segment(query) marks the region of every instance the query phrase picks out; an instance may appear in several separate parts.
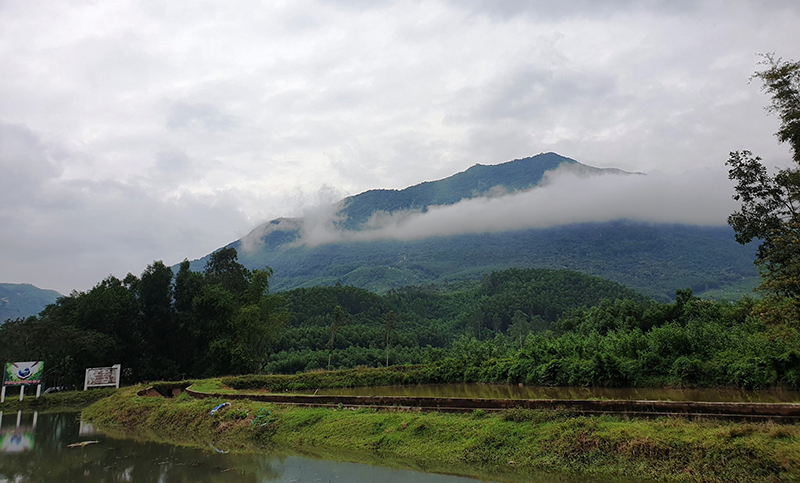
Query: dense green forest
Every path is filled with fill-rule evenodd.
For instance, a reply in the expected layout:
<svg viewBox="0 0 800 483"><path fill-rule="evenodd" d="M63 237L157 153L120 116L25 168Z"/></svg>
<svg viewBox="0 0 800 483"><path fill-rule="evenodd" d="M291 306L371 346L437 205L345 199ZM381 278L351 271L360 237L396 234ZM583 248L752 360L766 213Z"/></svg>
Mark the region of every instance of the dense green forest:
<svg viewBox="0 0 800 483"><path fill-rule="evenodd" d="M476 381L558 385L684 385L800 388L800 340L796 320L774 308L776 303L745 298L737 302L702 300L687 289L678 291L674 302L657 302L614 282L568 270L508 269L484 276L481 280L394 289L382 294L351 286L310 287L269 294L270 269L250 270L238 262L236 250L228 248L215 252L202 272L194 272L185 261L176 275L161 262L153 262L140 276L108 277L87 292L74 292L46 308L39 316L10 321L0 327L0 358L7 360L45 360L49 384L80 385L85 367L122 363L124 382L257 373L290 373L329 368L425 364L428 382ZM774 309L761 316L766 303Z"/></svg>
<svg viewBox="0 0 800 483"><path fill-rule="evenodd" d="M615 281L661 301L673 300L675 288L689 287L697 293L720 289L732 300L751 290L758 280L758 272L753 263L755 244L744 246L735 243L731 227L652 224L619 220L606 223L588 223L493 233L467 234L407 241L391 240L328 243L316 246L283 246L299 237L298 231L272 231L263 239L264 245L254 252L243 252L239 241L228 246L240 250L240 261L249 268L271 266L275 272L274 288L279 290L341 283L379 292L411 285L442 284L466 279L479 280L483 274L510 268L536 268L569 269ZM192 269L202 270L207 259L192 261ZM747 285L746 290L729 291L742 283Z"/></svg>

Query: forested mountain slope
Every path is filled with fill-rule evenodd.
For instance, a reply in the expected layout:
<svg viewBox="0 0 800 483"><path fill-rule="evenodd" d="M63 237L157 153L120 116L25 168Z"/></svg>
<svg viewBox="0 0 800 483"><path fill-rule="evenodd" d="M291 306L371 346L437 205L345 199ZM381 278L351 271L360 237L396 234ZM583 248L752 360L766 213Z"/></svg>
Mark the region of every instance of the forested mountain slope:
<svg viewBox="0 0 800 483"><path fill-rule="evenodd" d="M49 304L53 303L62 295L53 290L44 290L29 284L0 283L0 324L9 319L22 318L32 315L36 315Z"/></svg>
<svg viewBox="0 0 800 483"><path fill-rule="evenodd" d="M415 240L387 239L360 241L344 238L316 245L303 243L304 219L277 219L260 226L247 236L228 245L237 249L242 263L250 268L269 266L274 269L274 290L340 283L380 291L396 287L476 278L491 271L514 267L525 268L534 267L576 270L616 281L661 300L671 299L676 288L690 287L697 293L712 290L748 289L758 277L753 265L754 247L737 245L728 226L671 225L624 221L559 225L555 227L429 237ZM491 166L479 165L445 179L423 183L401 190L372 190L344 199L336 218L337 233L364 233L370 229L369 221L375 214L411 211L424 212L433 206L449 205L465 199L483 196L499 196L536 187L548 171L561 167L585 175L608 175L612 177L632 174L618 170L593 168L553 153L548 153ZM207 257L192 262L192 269L203 269Z"/></svg>

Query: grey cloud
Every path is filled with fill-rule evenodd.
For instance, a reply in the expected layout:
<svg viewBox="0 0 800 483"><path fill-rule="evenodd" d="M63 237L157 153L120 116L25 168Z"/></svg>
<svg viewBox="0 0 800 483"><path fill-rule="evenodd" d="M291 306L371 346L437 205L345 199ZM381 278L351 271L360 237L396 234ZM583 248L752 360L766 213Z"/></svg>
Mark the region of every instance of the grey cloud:
<svg viewBox="0 0 800 483"><path fill-rule="evenodd" d="M0 185L0 252L15 252L28 268L8 258L0 258L0 277L35 282L57 276L61 285L72 275L81 288L110 271L139 270L153 258L200 256L233 239L258 220L302 215L320 185L334 186L345 195L379 187L398 188L450 175L477 163L490 164L552 150L592 165L678 173L691 167L722 166L731 149L751 149L773 166L788 160L786 147L774 142L777 121L762 112L768 98L746 79L756 68L755 52L772 51L791 59L781 48L798 44L800 1L666 1L432 1L246 2L232 4L124 2L47 3L9 2L0 16L0 110L4 119ZM376 234L403 225L425 233L428 217L411 213L404 219L375 219ZM502 196L485 202L488 213L505 202L513 213L512 200ZM328 233L327 217L320 215L312 232ZM135 252L140 258L130 269L117 263ZM115 256L115 247L131 252Z"/></svg>
<svg viewBox="0 0 800 483"><path fill-rule="evenodd" d="M191 165L190 159L185 152L179 151L164 151L156 154L156 167L160 172L164 173L180 175L187 172Z"/></svg>
<svg viewBox="0 0 800 483"><path fill-rule="evenodd" d="M171 129L187 128L195 125L207 131L225 131L230 129L235 126L236 122L232 117L223 113L215 106L208 104L196 104L178 103L172 108L167 121L167 126Z"/></svg>
<svg viewBox="0 0 800 483"><path fill-rule="evenodd" d="M454 7L465 9L473 13L481 14L501 20L506 20L519 16L533 16L554 19L560 19L574 17L596 17L603 18L611 16L616 13L643 10L650 10L670 14L686 14L697 10L697 2L690 0L576 0L567 2L560 0L539 0L535 1L521 0L497 0L489 2L478 0L448 0Z"/></svg>
<svg viewBox="0 0 800 483"><path fill-rule="evenodd" d="M34 189L46 180L59 176L62 171L58 159L63 156L63 152L54 146L43 143L38 136L25 126L7 123L0 121L0 175L0 198L25 197Z"/></svg>
<svg viewBox="0 0 800 483"><path fill-rule="evenodd" d="M521 121L544 117L549 112L579 105L582 111L591 110L595 105L605 106L617 90L613 77L605 73L581 73L555 69L539 69L528 67L519 70L512 76L498 80L496 84L485 89L482 101L475 112L469 115L473 118L493 120L511 118Z"/></svg>
<svg viewBox="0 0 800 483"><path fill-rule="evenodd" d="M68 199L68 203L46 209L44 203L25 206L6 206L0 213L0 224L6 228L0 234L0 280L23 280L67 293L74 288L88 288L110 273L122 277L128 272L139 273L151 260L162 259L169 264L177 263L185 257L196 258L232 240L235 232L247 226L249 222L236 207L237 200L222 193L211 197L185 196L175 199L165 199L139 186L110 181L96 182L85 181L64 181L48 185L46 193L40 193L38 197ZM209 243L209 231L217 233L216 240Z"/></svg>
<svg viewBox="0 0 800 483"><path fill-rule="evenodd" d="M238 193L219 190L213 194L169 196L139 184L109 180L66 179L61 176L60 164L69 164L81 153L71 153L58 143L42 140L40 135L22 126L0 123L0 202L0 281L24 281L68 293L75 288L86 289L110 273L121 277L130 272L139 273L151 260L162 259L168 263L176 263L185 257L198 257L236 238L234 234L248 226L249 221L239 209ZM215 233L216 240L209 243L209 232Z"/></svg>

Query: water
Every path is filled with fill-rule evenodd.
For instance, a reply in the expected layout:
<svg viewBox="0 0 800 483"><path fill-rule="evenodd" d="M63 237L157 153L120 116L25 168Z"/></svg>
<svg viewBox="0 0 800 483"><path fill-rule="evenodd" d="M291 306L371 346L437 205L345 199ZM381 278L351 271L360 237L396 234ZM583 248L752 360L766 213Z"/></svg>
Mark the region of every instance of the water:
<svg viewBox="0 0 800 483"><path fill-rule="evenodd" d="M90 425L82 424L77 413L40 414L23 413L4 413L0 422L0 483L74 483L113 482L170 483L208 482L213 483L319 482L444 483L466 483L479 481L467 478L360 464L321 460L296 456L282 456L267 454L224 454L224 448L216 448L210 445L205 449L187 448L157 443L112 438L102 434ZM555 482L584 482L597 480L549 475L534 476L520 476L518 481ZM74 447L68 445L89 441L97 442ZM503 481L514 481L514 476L504 475Z"/></svg>
<svg viewBox="0 0 800 483"><path fill-rule="evenodd" d="M682 389L660 388L597 388L522 386L504 384L455 383L450 384L360 387L350 388L319 389L315 394L324 395L439 397L518 399L590 399L594 398L632 400L698 401L717 402L759 402L763 403L800 402L800 391L771 390L753 391L738 389L714 388Z"/></svg>

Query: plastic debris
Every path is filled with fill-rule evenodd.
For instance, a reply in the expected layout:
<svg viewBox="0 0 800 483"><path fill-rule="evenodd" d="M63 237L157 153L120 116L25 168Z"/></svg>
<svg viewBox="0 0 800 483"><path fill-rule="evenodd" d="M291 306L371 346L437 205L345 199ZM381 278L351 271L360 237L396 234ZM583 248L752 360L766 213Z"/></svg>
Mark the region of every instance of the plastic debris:
<svg viewBox="0 0 800 483"><path fill-rule="evenodd" d="M228 402L225 402L215 407L210 411L210 415L213 415L224 407L232 405Z"/></svg>
<svg viewBox="0 0 800 483"><path fill-rule="evenodd" d="M251 421L251 426L255 426L257 424L262 427L268 425L271 421L270 414L271 416L271 411L265 412L265 409L261 409L257 416Z"/></svg>
<svg viewBox="0 0 800 483"><path fill-rule="evenodd" d="M84 447L91 444L96 444L100 442L96 440L92 440L90 441L86 441L78 442L71 444L67 445L68 448L83 447Z"/></svg>
<svg viewBox="0 0 800 483"><path fill-rule="evenodd" d="M230 452L228 451L222 450L217 448L210 443L209 444L209 445L212 449L218 453L223 454L227 454Z"/></svg>

